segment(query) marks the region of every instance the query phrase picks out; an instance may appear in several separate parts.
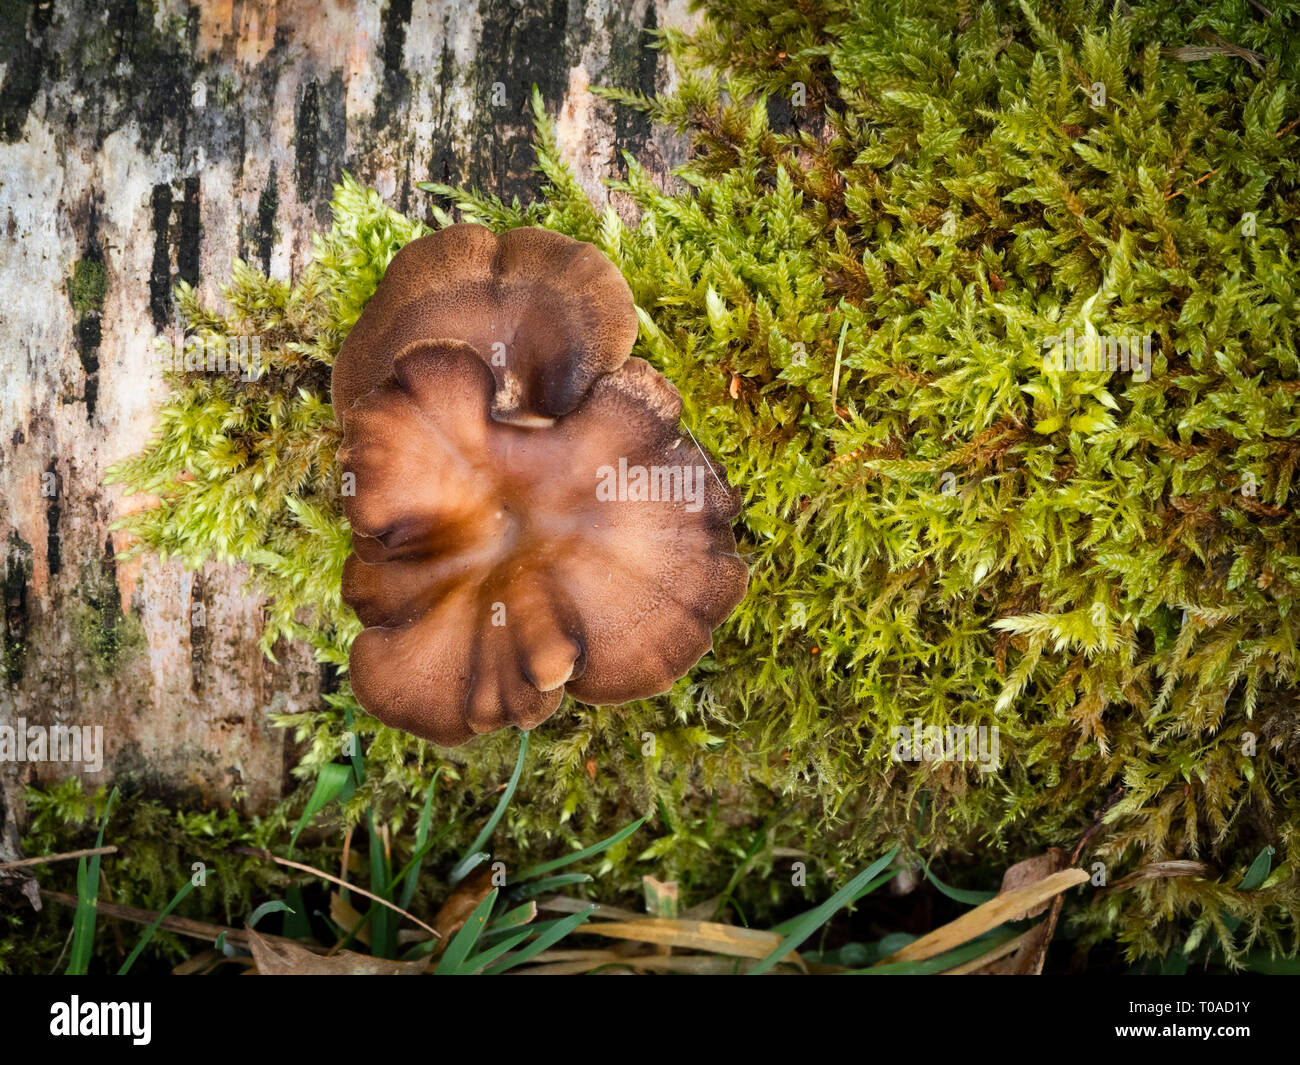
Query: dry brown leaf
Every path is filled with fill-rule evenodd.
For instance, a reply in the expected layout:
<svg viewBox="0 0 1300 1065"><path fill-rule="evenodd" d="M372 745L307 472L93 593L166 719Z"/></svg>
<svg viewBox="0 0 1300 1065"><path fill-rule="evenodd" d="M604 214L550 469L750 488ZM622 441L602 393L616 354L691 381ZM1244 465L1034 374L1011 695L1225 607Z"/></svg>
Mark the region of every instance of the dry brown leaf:
<svg viewBox="0 0 1300 1065"><path fill-rule="evenodd" d="M667 954L653 953L632 954L617 950L548 951L536 956L531 965L514 971L519 975L563 975L589 972L595 969L614 966L619 974L628 968L643 972L708 975L729 975L746 973L757 963L756 959L728 957L708 954ZM821 967L826 971L842 971L842 967Z"/></svg>
<svg viewBox="0 0 1300 1065"><path fill-rule="evenodd" d="M1068 860L1064 851L1056 847L1051 847L1043 854L1014 864L1005 871L999 894L1002 895L1038 882L1068 866ZM1021 920L1037 916L1046 911L1049 902L1045 901L1029 911L1008 919L1013 920Z"/></svg>
<svg viewBox="0 0 1300 1065"><path fill-rule="evenodd" d="M240 969L248 969L254 964L252 959L245 955L227 956L216 950L207 950L199 953L174 967L172 971L172 975L211 975L223 965L232 965Z"/></svg>
<svg viewBox="0 0 1300 1065"><path fill-rule="evenodd" d="M553 976L586 974L598 966L594 962L574 961L572 962L560 962L542 965L534 965L520 968L513 970L513 975L527 976L532 975L548 975ZM624 965L628 964L625 959L615 957L609 964Z"/></svg>
<svg viewBox="0 0 1300 1065"><path fill-rule="evenodd" d="M361 926L364 916L348 902L343 899L341 893L337 892L330 895L330 918L346 933L354 934L355 939L367 946L371 945L371 935L369 922Z"/></svg>
<svg viewBox="0 0 1300 1065"><path fill-rule="evenodd" d="M772 932L742 928L718 923L692 920L655 918L624 922L590 923L583 926L583 934L593 934L690 950L702 950L724 955L757 959L764 958L783 942L781 935ZM784 960L798 963L800 959L796 952L791 952Z"/></svg>
<svg viewBox="0 0 1300 1065"><path fill-rule="evenodd" d="M1045 949L1047 935L1051 925L1050 919L1038 923L1018 937L961 966L949 971L945 975L977 974L982 975L1036 975L1038 954Z"/></svg>
<svg viewBox="0 0 1300 1065"><path fill-rule="evenodd" d="M196 954L175 966L172 970L172 975L189 975L194 974L220 960L223 956L220 952L210 949Z"/></svg>
<svg viewBox="0 0 1300 1065"><path fill-rule="evenodd" d="M477 907L491 892L494 886L492 882L493 874L491 866L484 865L476 872L458 884L441 906L432 924L444 944L461 928Z"/></svg>
<svg viewBox="0 0 1300 1065"><path fill-rule="evenodd" d="M920 961L947 952L1035 907L1073 886L1089 881L1088 873L1079 869L1066 869L1023 887L1001 894L943 926L914 941L878 964L888 964L904 961Z"/></svg>
<svg viewBox="0 0 1300 1065"><path fill-rule="evenodd" d="M321 956L299 945L283 941L274 942L259 935L250 928L246 932L258 974L265 975L420 975L427 969L430 959L426 957L417 961L404 962L378 958L345 950L329 956Z"/></svg>

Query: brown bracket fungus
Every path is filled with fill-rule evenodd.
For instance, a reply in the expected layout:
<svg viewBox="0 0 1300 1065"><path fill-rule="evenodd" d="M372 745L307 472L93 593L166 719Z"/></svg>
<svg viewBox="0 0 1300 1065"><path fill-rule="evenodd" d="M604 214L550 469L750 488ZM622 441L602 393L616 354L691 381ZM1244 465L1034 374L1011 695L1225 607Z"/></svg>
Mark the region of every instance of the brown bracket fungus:
<svg viewBox="0 0 1300 1065"><path fill-rule="evenodd" d="M587 704L618 704L664 692L712 647L712 632L743 598L748 578L731 530L740 502L717 467L678 429L682 402L675 388L646 362L629 356L638 329L631 293L617 269L592 246L540 229L515 229L498 237L483 227L459 224L412 242L399 253L340 351L333 372L333 400L345 434L339 462L355 484L343 505L353 531L353 552L344 569L343 596L365 626L350 649L351 684L363 708L388 724L449 747L510 724L530 729L554 713L566 691Z"/></svg>

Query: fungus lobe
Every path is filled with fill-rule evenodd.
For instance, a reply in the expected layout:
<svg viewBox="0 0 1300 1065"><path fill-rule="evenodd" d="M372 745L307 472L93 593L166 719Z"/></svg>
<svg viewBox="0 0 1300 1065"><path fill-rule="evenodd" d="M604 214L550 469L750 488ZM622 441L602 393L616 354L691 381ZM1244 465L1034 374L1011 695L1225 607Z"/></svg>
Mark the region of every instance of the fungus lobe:
<svg viewBox="0 0 1300 1065"><path fill-rule="evenodd" d="M545 230L522 228L497 236L483 227L458 224L412 242L399 252L339 353L333 372L333 401L345 434L339 460L355 485L343 504L354 535L341 591L364 625L349 654L353 689L363 707L387 724L450 747L509 724L531 729L555 711L566 691L585 703L618 704L664 692L712 646L712 632L743 598L748 578L730 527L740 503L720 468L678 430L682 400L674 387L643 360L629 357L638 327L631 293L618 270L594 247Z"/></svg>

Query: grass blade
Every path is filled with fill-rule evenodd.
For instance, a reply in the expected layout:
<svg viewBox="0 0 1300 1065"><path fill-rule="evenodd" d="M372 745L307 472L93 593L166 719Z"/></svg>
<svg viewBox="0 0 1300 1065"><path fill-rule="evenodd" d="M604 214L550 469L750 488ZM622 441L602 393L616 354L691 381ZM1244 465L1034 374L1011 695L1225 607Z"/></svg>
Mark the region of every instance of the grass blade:
<svg viewBox="0 0 1300 1065"><path fill-rule="evenodd" d="M297 826L292 834L288 850L289 857L293 856L295 846L300 834L322 808L341 794L347 785L356 786L352 779L352 769L347 765L330 763L323 766L318 776L312 793Z"/></svg>
<svg viewBox="0 0 1300 1065"><path fill-rule="evenodd" d="M382 840L376 829L373 808L367 814L370 866L370 889L372 893L391 902L390 874ZM372 952L376 957L393 958L395 949L396 923L391 911L382 906L376 908L371 919Z"/></svg>
<svg viewBox="0 0 1300 1065"><path fill-rule="evenodd" d="M485 970L485 975L494 975L502 973L529 960L558 942L587 920L594 906L556 922L536 939L517 953L507 957Z"/></svg>
<svg viewBox="0 0 1300 1065"><path fill-rule="evenodd" d="M473 855L483 850L503 815L513 796L522 772L531 734L526 730L521 730L521 739L519 752L513 773L502 794L492 815L468 848L449 880L452 887L468 873L469 869L461 869Z"/></svg>
<svg viewBox="0 0 1300 1065"><path fill-rule="evenodd" d="M250 928L255 928L258 922L264 917L277 912L292 911L288 904L281 900L272 900L257 906L245 923Z"/></svg>
<svg viewBox="0 0 1300 1065"><path fill-rule="evenodd" d="M130 954L119 969L117 975L126 975L159 928L162 922L172 911L193 889L195 885L193 880L188 880L160 913L157 918L145 931Z"/></svg>
<svg viewBox="0 0 1300 1065"><path fill-rule="evenodd" d="M630 837L645 822L645 818L641 818L604 840L569 855L530 867L516 877L516 883L549 873L568 865L598 854Z"/></svg>
<svg viewBox="0 0 1300 1065"><path fill-rule="evenodd" d="M1256 857L1238 886L1238 890L1249 891L1257 889L1267 878L1271 869L1271 861L1276 849L1271 845L1266 845Z"/></svg>
<svg viewBox="0 0 1300 1065"><path fill-rule="evenodd" d="M487 948L468 960L463 967L463 973L475 973L489 965L500 957L536 933L532 928L517 932L502 942Z"/></svg>
<svg viewBox="0 0 1300 1065"><path fill-rule="evenodd" d="M440 766L435 770L427 789L424 806L417 827L414 850L417 855L426 844L431 824L432 805L436 783L444 768ZM400 904L402 909L409 909L418 883L420 872L420 864L417 858L414 871L403 884ZM404 869L394 881L394 887L397 881L407 877L408 870Z"/></svg>
<svg viewBox="0 0 1300 1065"><path fill-rule="evenodd" d="M931 871L928 862L923 868L925 877L943 894L954 901L974 906L982 904L994 898L997 893L993 891L968 890L949 887L937 878Z"/></svg>
<svg viewBox="0 0 1300 1065"><path fill-rule="evenodd" d="M589 874L578 873L562 874L523 884L512 891L513 897L519 900L529 899L552 890L578 883L589 882L593 879Z"/></svg>
<svg viewBox="0 0 1300 1065"><path fill-rule="evenodd" d="M897 845L886 854L856 876L830 898L817 907L778 927L775 931L786 933L786 937L778 947L750 971L749 975L757 975L765 972L792 951L796 949L828 921L833 914L859 896L860 892L892 862L899 849Z"/></svg>
<svg viewBox="0 0 1300 1065"><path fill-rule="evenodd" d="M86 975L93 950L93 941L96 921L100 871L100 855L96 854L88 860L84 857L78 860L77 881L78 903L74 916L73 942L65 975ZM102 847L105 830L113 805L118 795L118 788L114 787L109 796L99 830L96 847Z"/></svg>
<svg viewBox="0 0 1300 1065"><path fill-rule="evenodd" d="M435 970L436 975L464 975L471 971L464 966L466 959L484 931L488 917L497 899L498 890L494 888L479 903L448 944Z"/></svg>
<svg viewBox="0 0 1300 1065"><path fill-rule="evenodd" d="M489 931L497 932L529 924L535 918L537 911L536 903L530 901L517 906L509 910L492 920L489 925Z"/></svg>

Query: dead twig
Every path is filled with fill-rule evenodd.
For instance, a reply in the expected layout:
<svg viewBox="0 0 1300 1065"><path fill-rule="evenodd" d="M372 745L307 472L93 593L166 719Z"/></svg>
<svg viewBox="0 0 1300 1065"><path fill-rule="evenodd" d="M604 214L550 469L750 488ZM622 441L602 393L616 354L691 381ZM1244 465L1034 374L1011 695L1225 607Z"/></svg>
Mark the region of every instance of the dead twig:
<svg viewBox="0 0 1300 1065"><path fill-rule="evenodd" d="M169 915L160 922L160 928L178 935L213 942L224 932L228 944L251 951L247 930ZM158 912L99 900L97 907L99 914L107 918L122 920L137 924L151 925L158 919ZM41 896L74 909L79 903L76 895L42 889ZM263 935L263 938L301 946L305 945L284 937ZM305 948L322 954L325 948L312 945Z"/></svg>
<svg viewBox="0 0 1300 1065"><path fill-rule="evenodd" d="M78 850L56 854L31 857L6 863L0 864L0 874L11 870L84 857L115 853L119 850L114 844L98 847Z"/></svg>
<svg viewBox="0 0 1300 1065"><path fill-rule="evenodd" d="M401 915L427 931L435 938L442 938L434 928L395 904L358 886L350 884L324 871L308 865L279 857L266 850L242 847L236 847L234 852L270 860L280 865L302 871L321 878L349 891L359 894Z"/></svg>
<svg viewBox="0 0 1300 1065"><path fill-rule="evenodd" d="M1043 932L1028 971L1029 975L1041 975L1045 961L1046 953L1054 934L1064 902L1064 895L1058 895L1052 902ZM1095 815L1092 822L1080 838L1070 857L1069 865L1072 867L1076 865L1086 845L1100 829L1108 812L1123 796L1125 789L1121 786L1109 796Z"/></svg>

